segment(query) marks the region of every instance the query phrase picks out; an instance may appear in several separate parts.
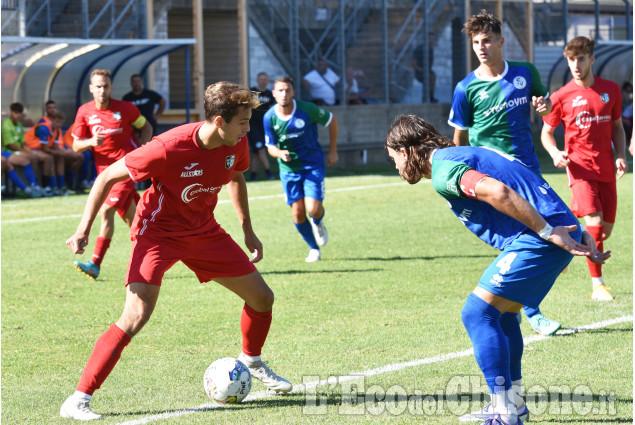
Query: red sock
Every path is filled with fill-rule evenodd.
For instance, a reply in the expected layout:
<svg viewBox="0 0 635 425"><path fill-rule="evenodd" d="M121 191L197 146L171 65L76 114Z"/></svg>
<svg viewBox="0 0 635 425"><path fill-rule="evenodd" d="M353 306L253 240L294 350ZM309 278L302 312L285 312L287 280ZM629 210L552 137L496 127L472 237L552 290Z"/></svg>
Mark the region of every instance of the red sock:
<svg viewBox="0 0 635 425"><path fill-rule="evenodd" d="M103 333L96 343L93 351L84 369L76 390L92 395L95 390L99 389L101 385L106 379L118 361L124 348L127 346L131 339L124 331L114 324L112 324L107 331Z"/></svg>
<svg viewBox="0 0 635 425"><path fill-rule="evenodd" d="M251 309L245 302L241 317L241 329L243 337L243 353L249 356L259 356L268 334L272 319L272 310L263 314Z"/></svg>
<svg viewBox="0 0 635 425"><path fill-rule="evenodd" d="M591 236L595 239L598 251L604 252L603 247L603 243L602 238L604 231L604 226L603 225L599 226L586 226L586 229ZM587 262L591 277L602 277L602 265L593 263L587 257Z"/></svg>
<svg viewBox="0 0 635 425"><path fill-rule="evenodd" d="M97 237L93 254L91 259L99 268L108 249L111 241L112 240L107 238L101 237Z"/></svg>

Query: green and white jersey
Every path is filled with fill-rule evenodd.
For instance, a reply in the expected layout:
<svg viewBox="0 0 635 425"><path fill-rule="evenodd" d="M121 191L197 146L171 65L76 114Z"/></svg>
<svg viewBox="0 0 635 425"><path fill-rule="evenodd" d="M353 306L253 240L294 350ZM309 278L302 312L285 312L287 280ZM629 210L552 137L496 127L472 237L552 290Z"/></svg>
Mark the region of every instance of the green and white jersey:
<svg viewBox="0 0 635 425"><path fill-rule="evenodd" d="M539 163L534 149L530 126L531 96L548 96L548 90L542 85L538 71L533 64L524 62L505 62L505 71L497 78L483 78L474 71L456 85L448 123L459 130L469 130L469 142L471 146L483 146L492 148L513 156L522 162L535 172L540 173Z"/></svg>
<svg viewBox="0 0 635 425"><path fill-rule="evenodd" d="M6 118L2 123L1 128L1 138L2 150L13 152L13 150L7 146L10 144L15 144L21 147L25 143L24 138L25 132L22 123L18 121L17 124L13 124L10 118Z"/></svg>

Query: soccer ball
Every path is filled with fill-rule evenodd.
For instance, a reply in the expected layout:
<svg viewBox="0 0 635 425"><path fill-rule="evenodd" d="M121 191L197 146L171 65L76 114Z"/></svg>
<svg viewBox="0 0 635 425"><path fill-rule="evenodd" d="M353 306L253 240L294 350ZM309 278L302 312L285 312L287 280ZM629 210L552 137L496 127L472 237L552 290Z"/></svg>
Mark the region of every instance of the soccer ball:
<svg viewBox="0 0 635 425"><path fill-rule="evenodd" d="M204 375L203 385L205 390L208 395L214 402L224 404L229 404L241 402L248 394L251 388L252 382L251 375L248 368L240 361L234 358L222 358L213 362L207 369Z"/></svg>

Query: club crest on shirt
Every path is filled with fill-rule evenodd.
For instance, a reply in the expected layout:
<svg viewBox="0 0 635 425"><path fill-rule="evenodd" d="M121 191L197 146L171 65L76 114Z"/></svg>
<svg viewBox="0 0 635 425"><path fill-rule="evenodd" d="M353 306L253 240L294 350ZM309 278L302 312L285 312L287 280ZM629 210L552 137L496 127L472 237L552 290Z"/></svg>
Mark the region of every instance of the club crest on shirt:
<svg viewBox="0 0 635 425"><path fill-rule="evenodd" d="M600 96L602 102L604 103L608 103L609 101L609 97L608 93L602 93Z"/></svg>
<svg viewBox="0 0 635 425"><path fill-rule="evenodd" d="M527 83L526 79L524 77L520 76L516 76L513 80L513 84L516 89L522 89L526 87Z"/></svg>
<svg viewBox="0 0 635 425"><path fill-rule="evenodd" d="M235 155L231 155L226 157L225 164L226 169L228 169L228 170L232 168L235 162Z"/></svg>
<svg viewBox="0 0 635 425"><path fill-rule="evenodd" d="M295 121L295 127L299 129L304 127L305 125L305 121L303 119L297 118Z"/></svg>
<svg viewBox="0 0 635 425"><path fill-rule="evenodd" d="M119 120L121 120L121 113L118 111L117 111L113 113L113 118L118 121Z"/></svg>

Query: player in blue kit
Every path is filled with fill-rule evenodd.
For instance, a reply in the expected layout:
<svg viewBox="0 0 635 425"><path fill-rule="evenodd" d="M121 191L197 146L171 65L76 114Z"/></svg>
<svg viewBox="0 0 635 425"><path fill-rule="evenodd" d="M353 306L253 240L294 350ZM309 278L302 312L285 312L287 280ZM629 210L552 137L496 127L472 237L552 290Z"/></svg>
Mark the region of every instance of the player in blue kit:
<svg viewBox="0 0 635 425"><path fill-rule="evenodd" d="M582 229L572 212L545 181L514 158L496 150L465 146L455 147L453 141L441 135L433 126L415 115L401 115L396 118L387 134L386 147L400 174L408 183L415 184L423 178L431 179L435 191L448 201L451 209L466 227L482 240L502 252L486 269L473 292L469 295L462 311L463 323L472 342L476 360L486 379L492 402L482 410L459 418L460 422L485 419L487 425L520 425L529 415L521 390L521 361L523 350L523 338L516 315L524 304L536 308L550 289L558 276L575 255L584 256L600 264L610 257L610 252L600 254L591 235Z"/></svg>
<svg viewBox="0 0 635 425"><path fill-rule="evenodd" d="M503 56L503 48L505 40L502 36L502 24L497 17L482 10L480 14L471 16L466 22L463 30L470 38L473 50L480 63L479 67L458 83L454 91L452 106L448 122L454 129L454 144L489 147L513 156L540 176L540 165L534 148L530 119L532 107L539 115L546 115L552 108L547 89L542 85L539 73L532 63L504 61ZM539 309L526 306L523 309L534 331L544 335L551 335L561 327L561 323L546 318Z"/></svg>
<svg viewBox="0 0 635 425"><path fill-rule="evenodd" d="M326 172L324 154L318 140L317 123L329 128L329 151L326 158L326 165L333 166L338 160L337 147L338 125L336 117L330 112L311 103L295 100L294 82L290 77L280 77L274 83L273 95L277 103L266 112L263 119L266 145L271 156L278 159L281 180L287 205L291 206L293 220L298 231L311 248L305 262L319 261L321 257L320 247L328 243L328 232L323 222L324 214L323 202L325 193L324 179ZM307 210L311 218L306 216Z"/></svg>

